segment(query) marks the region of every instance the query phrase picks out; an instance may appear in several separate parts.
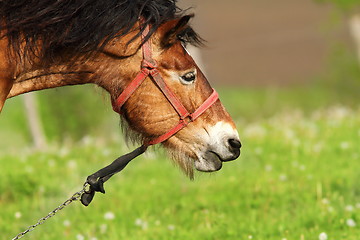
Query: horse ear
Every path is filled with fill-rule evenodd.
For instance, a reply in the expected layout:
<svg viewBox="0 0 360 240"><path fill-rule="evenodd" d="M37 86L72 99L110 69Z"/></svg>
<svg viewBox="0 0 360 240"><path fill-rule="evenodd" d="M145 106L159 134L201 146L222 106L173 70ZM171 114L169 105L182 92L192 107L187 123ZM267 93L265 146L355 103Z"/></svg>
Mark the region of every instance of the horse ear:
<svg viewBox="0 0 360 240"><path fill-rule="evenodd" d="M163 48L167 48L171 46L177 41L178 41L178 34L185 30L188 26L188 24L189 20L195 15L186 15L182 17L171 21L170 21L166 23L162 26L164 34L161 40L161 47Z"/></svg>

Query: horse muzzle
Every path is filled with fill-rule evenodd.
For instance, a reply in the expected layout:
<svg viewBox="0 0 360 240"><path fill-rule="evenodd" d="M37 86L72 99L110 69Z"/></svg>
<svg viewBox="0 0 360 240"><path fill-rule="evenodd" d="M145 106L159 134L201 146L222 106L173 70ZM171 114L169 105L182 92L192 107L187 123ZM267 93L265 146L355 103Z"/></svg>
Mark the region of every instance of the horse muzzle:
<svg viewBox="0 0 360 240"><path fill-rule="evenodd" d="M230 161L237 159L240 155L241 151L240 150L242 145L237 134L236 130L231 129L231 131L217 131L222 128L216 128L209 132L209 143L207 148L198 158L194 163L195 168L199 171L206 172L219 171L222 167L222 163Z"/></svg>

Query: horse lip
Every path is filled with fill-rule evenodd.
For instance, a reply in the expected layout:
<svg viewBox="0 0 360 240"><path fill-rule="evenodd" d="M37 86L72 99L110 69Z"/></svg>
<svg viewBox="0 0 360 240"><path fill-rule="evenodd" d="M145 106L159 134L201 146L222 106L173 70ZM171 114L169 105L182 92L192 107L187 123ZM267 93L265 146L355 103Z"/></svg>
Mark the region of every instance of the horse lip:
<svg viewBox="0 0 360 240"><path fill-rule="evenodd" d="M233 155L234 153L233 157L229 158L225 160L222 161L224 162L233 161L240 157L241 154L241 150L239 149L235 150L237 151L233 151Z"/></svg>
<svg viewBox="0 0 360 240"><path fill-rule="evenodd" d="M196 170L203 172L210 172L219 171L222 167L222 162L223 162L219 156L219 155L211 151L207 151L205 155L196 161L195 162L195 166ZM210 157L209 155L210 152Z"/></svg>
<svg viewBox="0 0 360 240"><path fill-rule="evenodd" d="M224 162L224 161L219 155L219 154L214 151L208 151L213 154L222 162Z"/></svg>
<svg viewBox="0 0 360 240"><path fill-rule="evenodd" d="M208 151L210 152L216 156L217 156L218 159L222 162L227 162L235 160L240 156L240 149L239 151L235 153L233 157L226 159L222 159L220 155L214 151Z"/></svg>

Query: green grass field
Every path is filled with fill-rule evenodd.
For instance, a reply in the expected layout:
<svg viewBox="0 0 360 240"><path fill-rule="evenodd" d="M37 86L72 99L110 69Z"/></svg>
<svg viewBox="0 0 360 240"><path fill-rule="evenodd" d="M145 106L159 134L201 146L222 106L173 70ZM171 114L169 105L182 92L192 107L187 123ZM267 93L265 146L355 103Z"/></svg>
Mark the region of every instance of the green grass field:
<svg viewBox="0 0 360 240"><path fill-rule="evenodd" d="M221 97L237 123L243 144L242 155L237 161L226 163L220 172L210 174L198 173L194 182L189 180L170 162L161 150L153 151L133 161L124 171L107 182L105 195L97 194L92 204L87 208L78 203L74 203L23 239L112 239L143 240L147 239L210 240L224 239L293 240L358 240L360 235L360 147L360 108L356 98L348 94L335 95L330 91L314 87L305 88L220 90ZM10 239L48 213L81 188L86 176L129 150L119 134L112 135L110 140L96 131L80 141L65 141L54 144L46 152L37 152L25 147L28 141L26 132L19 135L14 134L25 124L20 112L12 111L9 106L19 107L19 100L12 100L1 116L0 126L3 148L0 158L1 169L0 180L0 239ZM107 128L113 130L118 128L116 121L106 120Z"/></svg>

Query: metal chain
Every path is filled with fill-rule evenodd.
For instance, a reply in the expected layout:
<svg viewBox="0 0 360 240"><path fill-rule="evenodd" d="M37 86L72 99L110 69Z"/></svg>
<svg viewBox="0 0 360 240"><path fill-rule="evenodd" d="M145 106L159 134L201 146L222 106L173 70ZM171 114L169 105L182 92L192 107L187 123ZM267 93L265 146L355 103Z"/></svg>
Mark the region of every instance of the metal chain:
<svg viewBox="0 0 360 240"><path fill-rule="evenodd" d="M68 199L63 203L48 214L44 217L40 219L39 219L37 223L28 227L25 231L21 232L11 240L16 240L21 238L28 233L32 231L37 227L42 224L50 218L54 216L60 211L62 210L73 202L78 200L80 199L82 195L86 190L89 185L88 183L85 183L82 190L75 193Z"/></svg>

